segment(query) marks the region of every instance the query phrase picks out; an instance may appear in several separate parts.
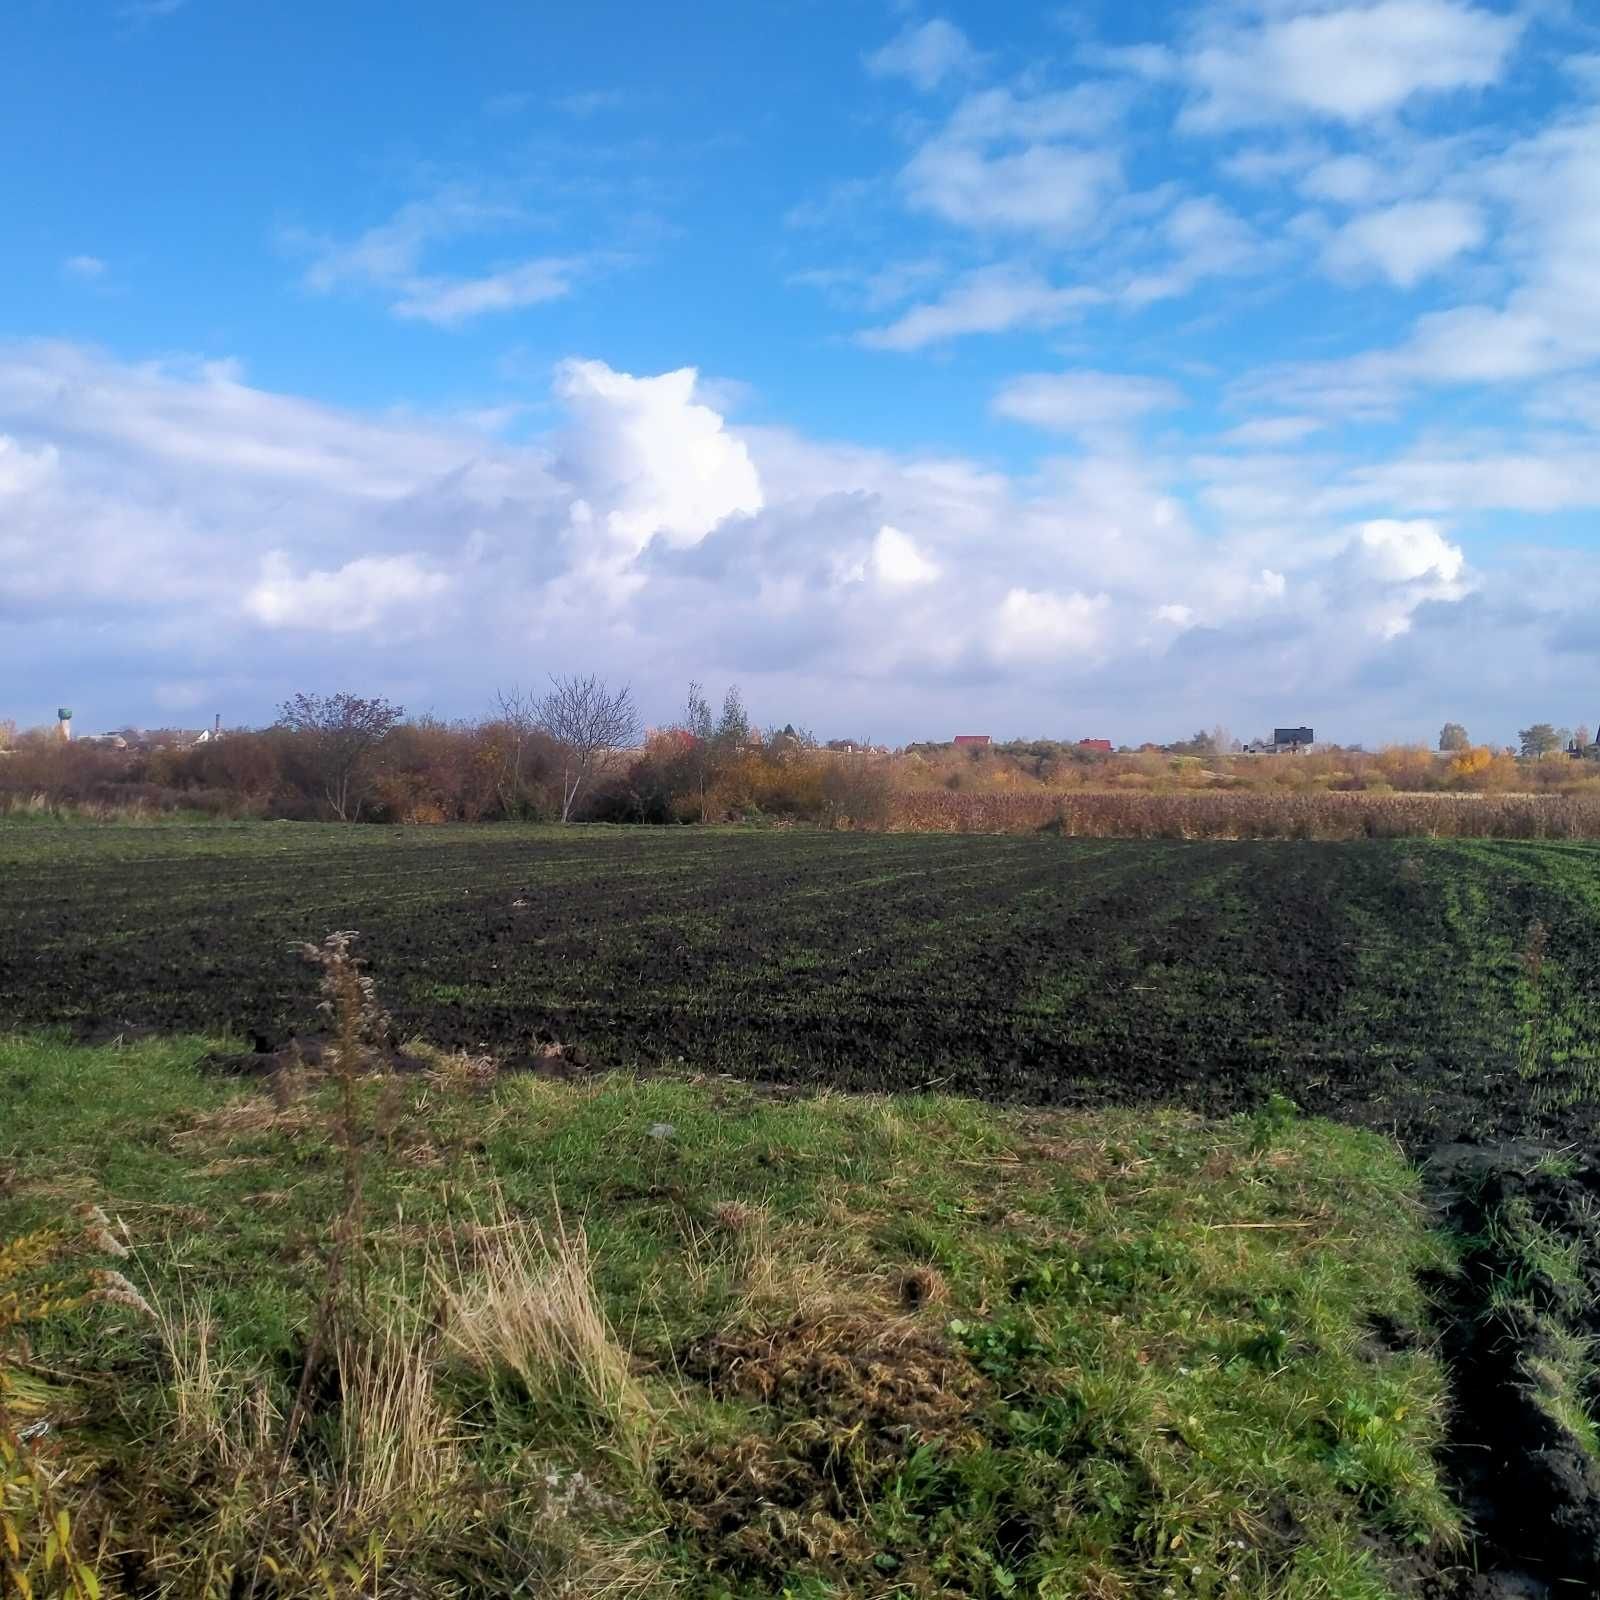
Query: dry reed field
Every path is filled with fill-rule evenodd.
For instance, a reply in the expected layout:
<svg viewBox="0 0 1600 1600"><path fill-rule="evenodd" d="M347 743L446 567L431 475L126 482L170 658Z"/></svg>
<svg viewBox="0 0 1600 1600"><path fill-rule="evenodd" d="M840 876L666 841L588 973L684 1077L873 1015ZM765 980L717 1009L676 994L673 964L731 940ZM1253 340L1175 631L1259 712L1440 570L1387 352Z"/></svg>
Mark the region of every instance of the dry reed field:
<svg viewBox="0 0 1600 1600"><path fill-rule="evenodd" d="M979 795L936 790L895 794L888 824L896 832L1023 833L1046 831L1077 837L1145 839L1316 839L1407 838L1600 839L1600 795L1328 792L1306 793L1217 792L1056 794L1036 791Z"/></svg>

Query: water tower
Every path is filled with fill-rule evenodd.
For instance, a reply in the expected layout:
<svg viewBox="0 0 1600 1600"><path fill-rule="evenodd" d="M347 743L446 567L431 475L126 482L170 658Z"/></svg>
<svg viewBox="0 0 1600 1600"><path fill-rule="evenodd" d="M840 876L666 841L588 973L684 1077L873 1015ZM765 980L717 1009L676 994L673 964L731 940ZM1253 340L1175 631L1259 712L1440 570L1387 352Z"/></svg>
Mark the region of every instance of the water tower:
<svg viewBox="0 0 1600 1600"><path fill-rule="evenodd" d="M71 721L73 714L71 707L59 707L58 712L58 729L60 738L64 742L70 742L72 737L71 728Z"/></svg>

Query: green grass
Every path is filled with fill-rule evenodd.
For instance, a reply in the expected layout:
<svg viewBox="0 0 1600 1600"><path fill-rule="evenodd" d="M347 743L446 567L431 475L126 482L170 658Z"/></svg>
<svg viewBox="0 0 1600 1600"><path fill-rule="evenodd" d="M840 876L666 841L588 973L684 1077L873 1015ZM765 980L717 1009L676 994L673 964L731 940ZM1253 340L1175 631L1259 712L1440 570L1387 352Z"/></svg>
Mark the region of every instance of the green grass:
<svg viewBox="0 0 1600 1600"><path fill-rule="evenodd" d="M1557 1222L1540 1220L1533 1202L1524 1194L1479 1195L1473 1197L1481 1212L1475 1230L1458 1241L1467 1267L1482 1280L1479 1314L1488 1343L1517 1350L1514 1381L1572 1442L1600 1463L1600 1428L1592 1411L1596 1370L1595 1347L1583 1314L1591 1304L1584 1247L1590 1202L1582 1199L1578 1218L1568 1215ZM1569 1156L1560 1151L1547 1153L1530 1165L1527 1174L1559 1179L1574 1175Z"/></svg>
<svg viewBox="0 0 1600 1600"><path fill-rule="evenodd" d="M428 1491L378 1497L291 1536L273 1523L260 1461L226 1470L176 1406L201 1321L214 1322L212 1406L257 1394L281 1415L292 1402L342 1180L327 1137L327 1088L296 1096L199 1077L193 1039L98 1050L16 1036L0 1040L0 1240L98 1203L134 1243L128 1273L171 1324L164 1339L115 1307L75 1313L33 1331L31 1356L56 1412L58 1465L115 1523L114 1541L181 1593L223 1593L256 1544L351 1593L507 1594L534 1572L550 1591L759 1597L930 1594L1371 1600L1390 1595L1385 1552L1450 1544L1460 1531L1433 1464L1443 1428L1444 1374L1424 1345L1395 1352L1370 1336L1372 1324L1426 1328L1419 1274L1448 1263L1418 1204L1415 1175L1385 1139L1272 1107L1219 1122L1175 1111L1012 1112L935 1096L771 1098L724 1079L610 1077L583 1086L504 1076L481 1093L451 1075L365 1083L364 1307L393 1306L361 1324L381 1349L423 1351L440 1423ZM588 1268L623 1364L606 1379L573 1360L534 1377L454 1359L432 1320L443 1287L468 1296L507 1229L586 1239ZM340 1405L325 1398L292 1469L328 1486L354 1482Z"/></svg>

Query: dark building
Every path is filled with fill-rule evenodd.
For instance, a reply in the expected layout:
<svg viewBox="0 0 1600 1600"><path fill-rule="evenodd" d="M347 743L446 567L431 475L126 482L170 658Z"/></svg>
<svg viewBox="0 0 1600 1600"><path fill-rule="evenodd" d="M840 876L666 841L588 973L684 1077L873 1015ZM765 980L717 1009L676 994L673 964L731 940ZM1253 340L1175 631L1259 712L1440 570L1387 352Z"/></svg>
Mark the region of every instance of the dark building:
<svg viewBox="0 0 1600 1600"><path fill-rule="evenodd" d="M1274 728L1273 743L1277 749L1298 749L1311 745L1314 741L1314 730L1306 725L1300 727Z"/></svg>

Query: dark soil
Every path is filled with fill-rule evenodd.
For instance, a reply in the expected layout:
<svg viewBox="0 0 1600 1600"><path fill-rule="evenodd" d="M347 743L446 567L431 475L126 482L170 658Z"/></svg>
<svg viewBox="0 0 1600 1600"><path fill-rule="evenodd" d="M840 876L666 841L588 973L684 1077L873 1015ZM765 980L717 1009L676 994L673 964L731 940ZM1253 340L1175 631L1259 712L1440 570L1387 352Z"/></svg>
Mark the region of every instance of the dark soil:
<svg viewBox="0 0 1600 1600"><path fill-rule="evenodd" d="M134 1037L140 1030L230 1032L266 1056L317 1030L314 984L291 944L354 926L399 1038L415 1037L539 1070L538 1046L554 1040L616 1068L682 1067L759 1081L865 1090L932 1087L1013 1102L1177 1101L1214 1114L1252 1107L1276 1091L1304 1108L1396 1132L1414 1151L1463 1137L1595 1142L1600 1044L1600 845L1482 841L1194 842L622 831L324 829L281 827L255 831L111 830L51 847L0 833L0 1014L10 1026L76 1025L90 1038Z"/></svg>

